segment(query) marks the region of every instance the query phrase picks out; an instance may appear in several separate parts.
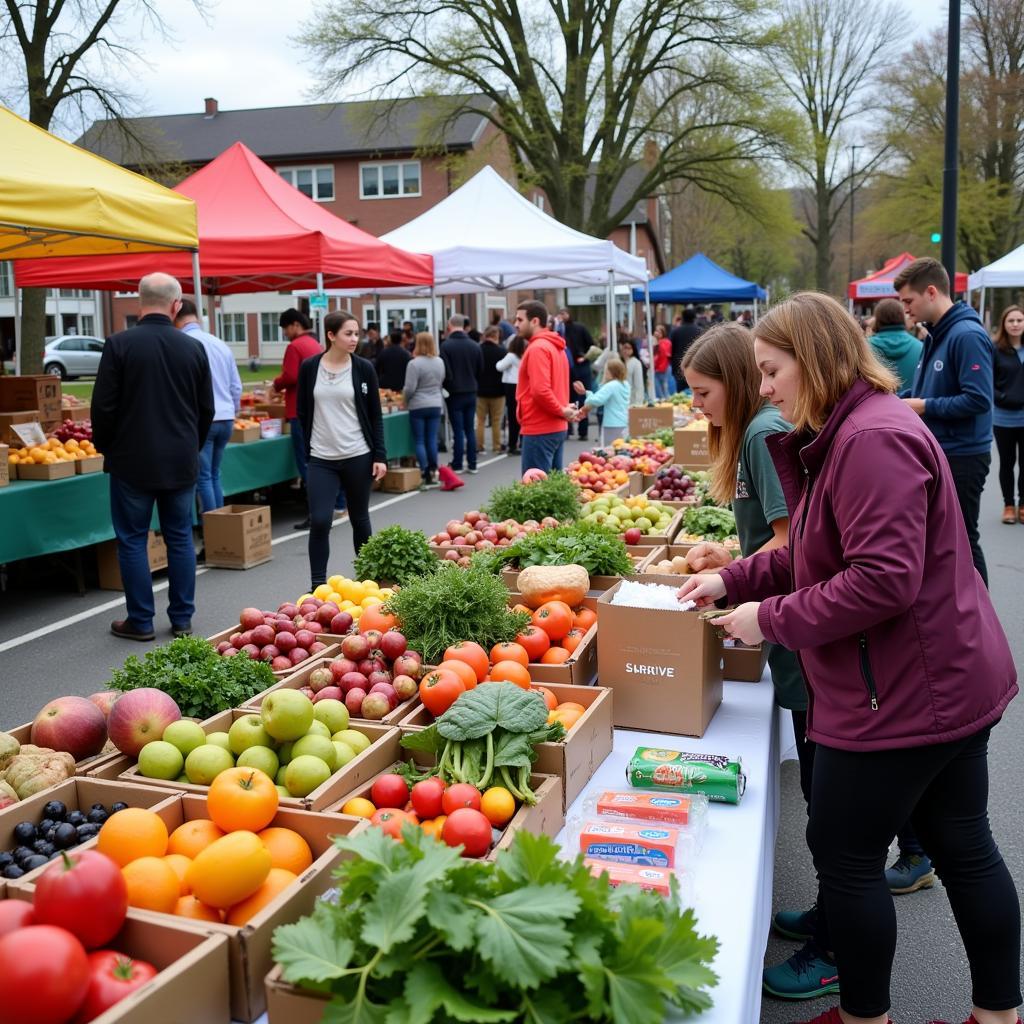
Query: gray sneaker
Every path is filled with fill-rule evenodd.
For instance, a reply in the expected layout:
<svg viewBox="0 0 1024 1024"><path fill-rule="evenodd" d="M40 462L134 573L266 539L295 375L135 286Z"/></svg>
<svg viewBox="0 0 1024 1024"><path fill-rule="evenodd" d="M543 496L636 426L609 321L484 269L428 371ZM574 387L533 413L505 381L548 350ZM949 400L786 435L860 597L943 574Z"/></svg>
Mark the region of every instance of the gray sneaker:
<svg viewBox="0 0 1024 1024"><path fill-rule="evenodd" d="M887 886L892 894L908 894L931 887L936 882L936 876L929 858L925 855L901 854L895 863L885 871L885 875Z"/></svg>

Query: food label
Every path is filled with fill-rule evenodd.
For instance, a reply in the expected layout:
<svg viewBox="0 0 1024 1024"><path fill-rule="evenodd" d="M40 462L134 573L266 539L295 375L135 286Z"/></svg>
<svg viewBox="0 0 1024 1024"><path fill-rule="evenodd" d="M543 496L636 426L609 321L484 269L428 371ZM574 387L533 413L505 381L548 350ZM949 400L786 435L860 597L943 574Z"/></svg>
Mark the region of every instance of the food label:
<svg viewBox="0 0 1024 1024"><path fill-rule="evenodd" d="M602 794L597 803L597 814L602 815L614 815L652 821L663 821L676 825L686 825L690 820L691 800L686 796L662 796L652 793L621 793L608 791Z"/></svg>
<svg viewBox="0 0 1024 1024"><path fill-rule="evenodd" d="M588 822L584 827L580 837L580 849L584 856L596 859L628 864L671 868L675 866L676 850L679 834L675 828L645 828L627 824L615 824L600 822Z"/></svg>
<svg viewBox="0 0 1024 1024"><path fill-rule="evenodd" d="M745 789L746 779L739 759L711 753L683 752L660 748L641 748L636 749L627 767L627 781L634 787L649 789L687 790L706 794L709 800L717 802L738 803Z"/></svg>

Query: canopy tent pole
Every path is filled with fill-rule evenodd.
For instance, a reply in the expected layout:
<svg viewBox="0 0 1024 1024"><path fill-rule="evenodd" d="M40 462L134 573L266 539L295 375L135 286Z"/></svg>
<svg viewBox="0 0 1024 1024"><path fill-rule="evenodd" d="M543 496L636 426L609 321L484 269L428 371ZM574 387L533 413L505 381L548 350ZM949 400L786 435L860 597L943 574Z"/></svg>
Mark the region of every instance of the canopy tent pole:
<svg viewBox="0 0 1024 1024"><path fill-rule="evenodd" d="M616 351L617 337L614 321L615 316L614 303L614 270L609 268L608 275L608 280L606 292L606 310L607 322L608 350L613 353Z"/></svg>
<svg viewBox="0 0 1024 1024"><path fill-rule="evenodd" d="M199 257L198 248L192 251L192 268L194 295L201 324L208 333L212 333L210 325L211 324L212 308L208 315L204 315L203 310Z"/></svg>
<svg viewBox="0 0 1024 1024"><path fill-rule="evenodd" d="M21 312L22 308L21 295L21 289L17 287L14 288L14 318L15 340L15 373L21 376L22 368L22 323Z"/></svg>
<svg viewBox="0 0 1024 1024"><path fill-rule="evenodd" d="M429 329L436 342L437 336L437 327L435 286L431 284L430 291L429 320Z"/></svg>
<svg viewBox="0 0 1024 1024"><path fill-rule="evenodd" d="M753 320L755 324L758 319L758 300L755 294L753 301Z"/></svg>
<svg viewBox="0 0 1024 1024"><path fill-rule="evenodd" d="M653 334L649 285L650 275L648 270L644 283L644 300L645 324L648 352L650 360L650 365L653 373L654 352L653 351Z"/></svg>
<svg viewBox="0 0 1024 1024"><path fill-rule="evenodd" d="M64 334L62 320L60 300L60 287L53 288L55 312L54 318L55 332L55 336L59 337Z"/></svg>
<svg viewBox="0 0 1024 1024"><path fill-rule="evenodd" d="M980 299L979 316L984 323L985 316L985 307L986 289L984 284L981 289Z"/></svg>
<svg viewBox="0 0 1024 1024"><path fill-rule="evenodd" d="M326 345L326 341L324 327L324 318L323 313L318 304L316 317L317 319L317 331L318 337L322 345ZM324 278L322 272L318 272L316 276L316 287L318 296L324 292Z"/></svg>

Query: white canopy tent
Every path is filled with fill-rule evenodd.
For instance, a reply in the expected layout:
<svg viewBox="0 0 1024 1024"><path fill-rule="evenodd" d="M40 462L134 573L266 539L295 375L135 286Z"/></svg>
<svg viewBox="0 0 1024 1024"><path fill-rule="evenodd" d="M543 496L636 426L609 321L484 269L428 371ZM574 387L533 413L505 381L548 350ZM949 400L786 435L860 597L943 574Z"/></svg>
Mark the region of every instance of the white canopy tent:
<svg viewBox="0 0 1024 1024"><path fill-rule="evenodd" d="M987 288L1024 286L1024 244L968 277L968 292L981 289L980 314L984 318L985 308L985 292Z"/></svg>

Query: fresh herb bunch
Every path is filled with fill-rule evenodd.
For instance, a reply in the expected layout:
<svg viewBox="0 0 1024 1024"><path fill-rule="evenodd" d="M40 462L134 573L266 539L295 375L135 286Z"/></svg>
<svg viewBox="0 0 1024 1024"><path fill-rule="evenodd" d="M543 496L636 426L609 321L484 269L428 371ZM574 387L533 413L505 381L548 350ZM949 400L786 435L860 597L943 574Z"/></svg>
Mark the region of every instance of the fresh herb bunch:
<svg viewBox="0 0 1024 1024"><path fill-rule="evenodd" d="M420 652L426 664L437 664L447 647L462 640L473 640L488 650L496 643L512 641L530 620L524 613L513 613L508 606L509 593L502 580L478 565L463 569L450 562L441 562L432 574L411 580L388 600L385 611L395 614L411 649Z"/></svg>
<svg viewBox="0 0 1024 1024"><path fill-rule="evenodd" d="M683 529L688 534L700 536L710 541L722 542L727 538L736 534L736 518L730 509L716 506L705 506L684 510Z"/></svg>
<svg viewBox="0 0 1024 1024"><path fill-rule="evenodd" d="M421 768L412 761L398 770L411 783L437 775L449 784L465 782L482 791L492 785L503 785L518 801L531 805L537 801L530 785L531 766L536 759L535 743L560 742L566 731L561 723L547 724L548 709L540 693L524 690L512 683L499 682L478 687L461 695L434 725L403 737L402 745L406 750L428 752L436 757L435 767Z"/></svg>
<svg viewBox="0 0 1024 1024"><path fill-rule="evenodd" d="M511 518L522 524L530 520L539 521L546 517L552 517L561 522L574 519L579 515L579 486L564 472L553 472L545 479L528 484L518 482L497 487L492 491L486 510L493 522Z"/></svg>
<svg viewBox="0 0 1024 1024"><path fill-rule="evenodd" d="M163 691L175 700L183 716L204 719L222 711L236 707L271 686L277 681L269 664L242 656L228 658L220 656L211 644L201 637L183 637L147 653L141 661L134 655L129 657L122 668L115 671L109 685L114 689L126 691L144 687L152 687Z"/></svg>
<svg viewBox="0 0 1024 1024"><path fill-rule="evenodd" d="M713 1005L707 990L719 981L709 965L719 949L717 939L698 935L693 911L681 909L675 880L668 898L627 885L612 890L605 876L593 877L581 858L564 862L551 838L521 831L494 862L470 860L408 823L398 843L375 827L334 842L348 856L337 868L338 900L318 902L311 916L275 929L272 952L287 981L332 996L325 1018L340 1024L437 1024L449 1021L497 1022L586 1021L592 1024L660 1024L670 1012L697 1013Z"/></svg>
<svg viewBox="0 0 1024 1024"><path fill-rule="evenodd" d="M408 581L434 572L440 562L431 551L426 535L421 531L407 529L399 525L392 525L371 536L361 548L354 561L354 574L356 579L365 580L388 581L403 585Z"/></svg>
<svg viewBox="0 0 1024 1024"><path fill-rule="evenodd" d="M580 521L520 536L504 549L494 549L474 555L474 563L480 562L491 571L498 571L506 565L519 569L537 565L553 566L572 564L581 565L591 575L619 576L631 573L634 567L624 543L614 531L598 524Z"/></svg>

